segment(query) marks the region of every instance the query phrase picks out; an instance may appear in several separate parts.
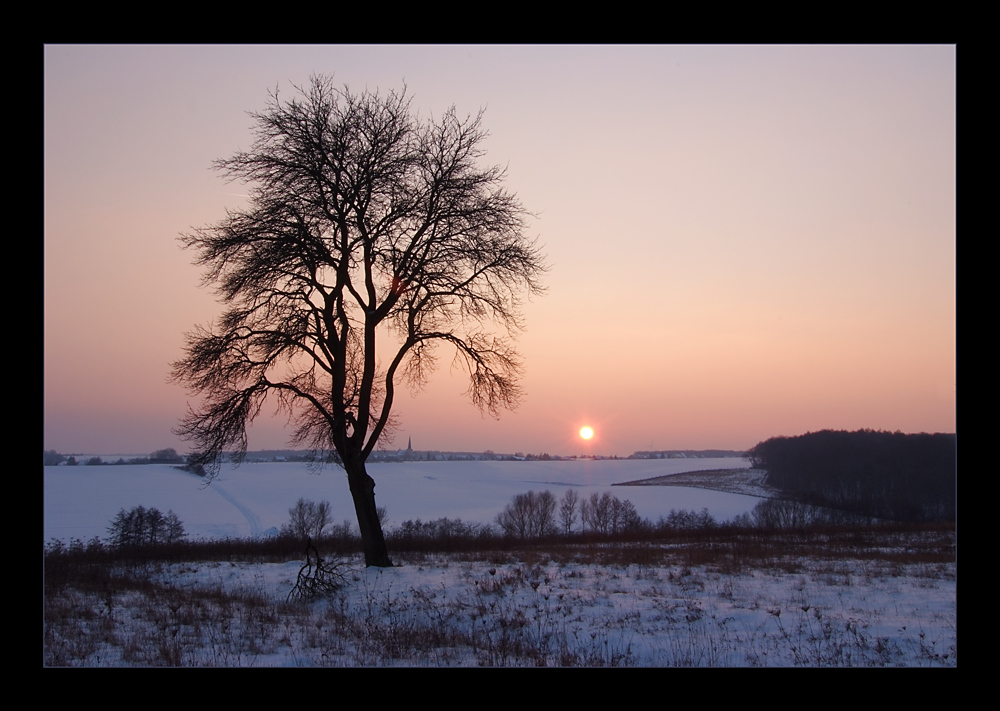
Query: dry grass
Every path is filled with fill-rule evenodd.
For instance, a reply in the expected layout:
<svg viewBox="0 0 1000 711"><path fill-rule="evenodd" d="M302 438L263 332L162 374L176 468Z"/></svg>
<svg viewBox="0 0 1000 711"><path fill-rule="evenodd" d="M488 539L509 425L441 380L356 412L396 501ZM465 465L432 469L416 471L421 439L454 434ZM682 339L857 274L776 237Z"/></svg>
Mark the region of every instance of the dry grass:
<svg viewBox="0 0 1000 711"><path fill-rule="evenodd" d="M414 568L457 568L463 591L418 587L395 589L381 577L359 570L348 582L352 592L311 603L288 603L259 577L233 584L227 574L246 570L248 563L223 562L226 556L260 565L302 560L300 546L288 543L219 542L127 552L83 544L46 551L43 662L51 666L248 666L296 663L312 666L458 665L617 666L644 664L707 666L793 664L803 666L925 664L951 666L956 662L954 644L945 639L929 639L919 627L894 636L872 632L867 622L837 614L817 603L817 590L868 585L884 589L926 580L929 589L956 576L954 527L942 526L886 526L860 529L817 529L777 532L717 529L643 540L583 538L553 540L528 546L489 545L476 552L469 541L452 542L460 552L447 554L416 552L397 554L397 563ZM645 599L645 612L610 608L595 617L583 592ZM761 577L793 581L790 600L775 600L757 589ZM704 611L705 595L756 616L752 623ZM649 629L670 630L653 656L635 647ZM205 582L205 568L215 571L215 582Z"/></svg>

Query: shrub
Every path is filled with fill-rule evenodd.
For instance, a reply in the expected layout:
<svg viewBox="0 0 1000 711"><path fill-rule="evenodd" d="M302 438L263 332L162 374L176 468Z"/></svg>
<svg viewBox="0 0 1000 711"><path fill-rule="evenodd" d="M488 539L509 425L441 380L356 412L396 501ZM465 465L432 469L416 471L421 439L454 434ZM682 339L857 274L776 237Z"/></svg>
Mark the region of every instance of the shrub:
<svg viewBox="0 0 1000 711"><path fill-rule="evenodd" d="M718 524L707 508L703 508L700 513L690 510L679 510L672 509L666 518L661 516L657 524L657 529L663 531L687 531L704 530L713 528ZM744 524L751 519L745 519Z"/></svg>
<svg viewBox="0 0 1000 711"><path fill-rule="evenodd" d="M408 520L387 533L387 540L394 550L462 550L472 548L493 539L495 530L489 524L467 523L459 519L442 518L434 521Z"/></svg>
<svg viewBox="0 0 1000 711"><path fill-rule="evenodd" d="M865 522L871 518L850 512L826 507L820 507L796 501L779 499L767 499L757 504L749 515L752 525L758 528L777 530L804 529L820 526L843 525L852 525Z"/></svg>

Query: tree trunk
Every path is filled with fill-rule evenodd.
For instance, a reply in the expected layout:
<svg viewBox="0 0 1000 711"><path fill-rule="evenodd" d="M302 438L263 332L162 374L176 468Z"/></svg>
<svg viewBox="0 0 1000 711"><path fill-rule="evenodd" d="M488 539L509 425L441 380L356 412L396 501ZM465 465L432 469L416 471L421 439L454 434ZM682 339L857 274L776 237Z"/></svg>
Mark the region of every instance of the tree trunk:
<svg viewBox="0 0 1000 711"><path fill-rule="evenodd" d="M357 516L358 524L361 535L366 567L392 567L376 507L374 493L375 481L367 474L364 462L351 462L345 461L344 465L346 470Z"/></svg>

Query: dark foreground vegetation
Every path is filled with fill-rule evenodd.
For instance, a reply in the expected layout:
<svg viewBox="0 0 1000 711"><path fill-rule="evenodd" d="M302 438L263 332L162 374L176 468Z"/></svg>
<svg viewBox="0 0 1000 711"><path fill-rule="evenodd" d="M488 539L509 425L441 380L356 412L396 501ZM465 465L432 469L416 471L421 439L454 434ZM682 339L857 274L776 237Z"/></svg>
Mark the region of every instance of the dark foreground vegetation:
<svg viewBox="0 0 1000 711"><path fill-rule="evenodd" d="M179 541L145 546L114 546L98 540L45 546L43 663L54 666L381 666L385 665L586 666L954 666L957 652L954 631L955 532L953 525L927 522L838 525L709 524L702 514L677 512L673 519L693 525L610 535L589 531L523 540L488 532L490 528L446 519L397 527L388 537L398 573L363 567L360 541L344 529L320 539L310 554L336 566L335 583L316 597L290 594L295 575L306 558L306 542L290 536L264 540Z"/></svg>
<svg viewBox="0 0 1000 711"><path fill-rule="evenodd" d="M613 561L660 563L682 559L737 569L773 564L776 556L838 555L838 549L855 556L881 558L894 547L885 541L915 535L926 542L907 550L913 562L954 560L954 524L947 522L878 521L790 500L764 499L749 513L720 524L708 511L673 510L655 522L638 517L631 502L607 494L579 500L571 488L560 504L549 491L516 495L497 519L497 525L465 522L459 519L407 520L385 535L391 551L404 557L433 553L451 553L483 558L494 556L570 556L598 563ZM341 559L362 553L362 540L350 523L328 524L329 503L300 500L289 510L290 520L276 537L188 540L176 515L142 507L120 511L108 528L109 538L65 542L54 539L43 547L46 593L58 593L64 586L106 587L129 580L129 571L146 564L209 561L248 562L283 562L322 552L323 557ZM576 510L581 511L582 529L573 531ZM557 503L561 521L556 521Z"/></svg>
<svg viewBox="0 0 1000 711"><path fill-rule="evenodd" d="M405 563L432 553L448 553L484 560L536 559L540 556L598 564L615 563L664 564L668 563L711 564L727 572L775 565L794 568L794 563L783 562L805 556L844 557L905 563L931 563L955 560L955 525L944 522L897 522L848 525L813 524L781 526L732 523L703 525L618 534L577 533L555 534L526 541L496 534L487 527L446 518L424 523L411 521L389 532L390 549ZM103 590L116 585L129 586L129 571L148 564L209 561L236 562L282 562L305 559L306 540L282 536L265 539L235 538L166 543L137 547L118 547L95 538L87 543L75 539L67 545L55 540L44 546L44 582L46 594L57 594L67 586ZM361 539L349 531L342 530L312 542L327 557L342 558L361 554ZM704 514L677 512L689 522L705 521Z"/></svg>
<svg viewBox="0 0 1000 711"><path fill-rule="evenodd" d="M957 652L954 632L955 528L950 522L881 520L792 500L763 499L752 512L720 524L706 511L672 511L655 522L639 517L631 503L606 493L585 498L568 489L560 500L548 491L517 494L491 525L449 519L405 521L386 535L395 569L363 568L363 543L349 522L330 524L328 502L297 501L277 538L189 541L177 516L139 506L119 513L110 523L106 539L52 541L44 547L44 664L60 666L238 666L302 664L312 666L424 665L699 666L954 666Z"/></svg>
<svg viewBox="0 0 1000 711"><path fill-rule="evenodd" d="M758 444L747 453L753 466L767 471L766 484L808 503L849 511L860 515L909 521L955 521L957 505L957 436L953 434L908 434L868 430L852 432L824 430L795 437L774 437Z"/></svg>

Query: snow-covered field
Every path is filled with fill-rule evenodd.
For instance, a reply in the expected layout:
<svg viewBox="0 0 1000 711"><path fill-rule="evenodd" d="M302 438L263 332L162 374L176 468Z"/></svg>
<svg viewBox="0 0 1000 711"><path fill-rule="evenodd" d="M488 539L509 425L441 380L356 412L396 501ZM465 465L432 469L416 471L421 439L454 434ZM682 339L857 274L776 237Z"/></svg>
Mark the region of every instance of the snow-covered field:
<svg viewBox="0 0 1000 711"><path fill-rule="evenodd" d="M908 565L810 558L772 566L726 572L713 565L556 561L541 553L535 559L465 560L458 556L436 555L401 561L394 569L363 569L356 559L347 571L345 588L333 597L312 602L285 603L300 563L268 564L196 563L155 567L145 572L164 587L81 593L71 589L46 605L45 664L92 666L744 666L957 666L955 563Z"/></svg>
<svg viewBox="0 0 1000 711"><path fill-rule="evenodd" d="M302 562L266 563L198 562L139 566L128 574L140 582L86 594L69 586L46 600L44 660L47 665L133 666L957 666L956 560L913 560L920 541L903 536L887 539L879 556L852 555L819 544L812 555L781 554L761 565L695 561L685 550L653 545L575 551L394 556L397 568L365 569L360 559L344 560L344 587L330 598L286 603ZM138 505L176 511L193 537L261 535L287 521L289 507L300 497L332 502L336 518L353 520L344 475L334 468L312 475L304 464L250 464L228 471L206 489L201 480L165 465L45 468L45 538L101 537L117 510ZM739 459L715 460L401 463L372 466L378 502L389 509L390 527L407 519L459 518L469 522L490 522L514 494L549 489L559 497L568 485L585 495L610 489L610 484L684 471L745 466ZM720 521L750 510L758 499L697 489L656 487L614 487L614 495L632 500L641 515L654 520L672 509L709 509Z"/></svg>
<svg viewBox="0 0 1000 711"><path fill-rule="evenodd" d="M85 540L106 534L107 526L120 509L141 505L177 513L192 538L263 536L288 521L288 510L300 498L330 501L334 521L356 521L344 472L329 466L317 475L304 463L246 463L237 468L223 467L217 480L206 486L204 480L165 464L44 467L44 538ZM559 498L567 487L575 487L582 496L610 491L619 498L631 500L641 516L655 521L673 509L708 510L719 521L751 510L759 498L692 488L664 487L611 487L612 484L685 471L748 467L745 459L712 459L445 462L413 462L373 464L367 468L376 482L376 502L388 511L388 528L410 519L433 520L443 517L490 524L515 494L549 489Z"/></svg>

